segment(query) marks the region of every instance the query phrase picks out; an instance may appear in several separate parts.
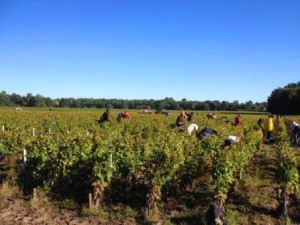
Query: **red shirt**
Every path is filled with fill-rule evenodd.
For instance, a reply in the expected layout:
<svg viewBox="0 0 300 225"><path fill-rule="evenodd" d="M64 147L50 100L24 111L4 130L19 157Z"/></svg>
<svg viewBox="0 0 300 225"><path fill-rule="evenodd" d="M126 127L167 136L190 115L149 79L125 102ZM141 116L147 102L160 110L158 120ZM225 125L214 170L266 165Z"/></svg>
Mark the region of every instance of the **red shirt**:
<svg viewBox="0 0 300 225"><path fill-rule="evenodd" d="M240 116L236 116L238 117L235 117L235 125L238 125L242 123L242 118Z"/></svg>

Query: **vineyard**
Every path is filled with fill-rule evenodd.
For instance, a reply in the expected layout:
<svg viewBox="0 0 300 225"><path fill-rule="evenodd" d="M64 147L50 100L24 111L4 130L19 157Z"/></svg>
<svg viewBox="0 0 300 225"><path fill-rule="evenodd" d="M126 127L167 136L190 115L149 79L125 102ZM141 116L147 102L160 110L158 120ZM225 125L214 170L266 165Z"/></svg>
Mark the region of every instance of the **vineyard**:
<svg viewBox="0 0 300 225"><path fill-rule="evenodd" d="M289 124L293 120L300 122L300 116L274 118L275 130L271 143L264 144L262 131L257 124L258 119L267 115L252 113L244 113L242 126L233 126L229 121L233 121L236 113L219 112L216 119L208 119L205 112L194 112L193 123L199 124L199 130L209 125L217 130L218 134L205 139L198 139L195 132L189 135L174 125L179 111L172 111L170 116L159 114L140 114L136 111L131 111L132 119L117 121L117 111L112 111L112 120L100 125L96 122L104 110L65 110L27 109L20 111L15 111L9 108L2 108L0 112L0 137L1 175L2 188L6 185L19 188L24 196L29 196L29 199L41 198L42 193L52 200L62 203L72 202L78 214L98 216L102 222L92 224L112 224L113 220L118 224L126 224L124 221L132 221L128 224L205 224L207 210L213 203L223 210L227 224L300 224L300 192L299 188L300 148L291 146ZM229 147L222 145L228 135L240 136L240 141ZM220 119L227 116L228 121Z"/></svg>

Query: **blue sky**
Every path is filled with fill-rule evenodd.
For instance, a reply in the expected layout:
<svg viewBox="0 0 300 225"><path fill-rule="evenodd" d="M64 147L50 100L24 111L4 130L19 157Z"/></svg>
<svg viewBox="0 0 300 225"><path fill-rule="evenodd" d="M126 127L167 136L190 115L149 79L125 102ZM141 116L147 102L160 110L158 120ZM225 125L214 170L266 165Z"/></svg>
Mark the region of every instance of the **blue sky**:
<svg viewBox="0 0 300 225"><path fill-rule="evenodd" d="M137 99L160 99L171 97L178 101L184 98L191 100L249 101L258 102L266 101L273 90L286 84L300 81L300 0L294 0L166 0L38 0L0 0L0 91L4 90L9 94L16 93L22 95L29 93L34 95L39 94L49 98L71 97Z"/></svg>

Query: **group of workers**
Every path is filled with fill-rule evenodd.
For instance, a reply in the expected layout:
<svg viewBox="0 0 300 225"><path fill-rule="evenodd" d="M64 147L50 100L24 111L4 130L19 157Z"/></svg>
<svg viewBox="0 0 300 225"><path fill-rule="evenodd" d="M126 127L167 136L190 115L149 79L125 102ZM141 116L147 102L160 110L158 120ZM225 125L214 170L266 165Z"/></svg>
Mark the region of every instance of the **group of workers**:
<svg viewBox="0 0 300 225"><path fill-rule="evenodd" d="M272 134L274 130L274 125L273 120L274 116L272 114L268 114L270 115L265 119L261 118L260 117L257 123L259 127L260 128L262 129L264 136L264 142L267 143L271 142L272 140ZM300 132L300 128L298 123L294 121L292 121L290 125L291 133L291 141L293 146L299 145Z"/></svg>
<svg viewBox="0 0 300 225"><path fill-rule="evenodd" d="M192 121L191 117L189 118L188 116L189 114L183 111L179 114L179 115L176 120L176 126L180 128L184 128L186 133L190 136L195 130L195 132L199 130L199 126L195 123L192 123L186 126L185 125L184 121L185 119L190 122ZM218 134L217 130L209 126L206 126L198 132L196 134L197 138L202 139L208 138L212 135L218 135ZM234 143L236 143L240 141L240 137L233 135L229 135L224 141L224 146L230 146ZM240 114L238 114L232 124L236 126L240 125L242 123L242 119ZM208 117L206 118L210 119L212 118Z"/></svg>
<svg viewBox="0 0 300 225"><path fill-rule="evenodd" d="M274 125L273 120L274 116L270 113L267 118L259 118L257 122L258 127L263 131L263 143L270 143L272 140L272 134L274 130ZM184 121L192 122L193 118L193 112L187 113L189 112L182 111L176 119L176 126L182 129L184 129L187 134L190 135L195 131L195 132L199 130L199 126L195 123L191 123L186 126ZM300 129L299 124L293 121L290 126L292 130L292 144L297 145L298 140L300 137ZM212 135L216 135L219 133L211 127L206 126L196 134L198 138L206 138ZM235 143L240 141L239 136L229 135L224 142L224 146L229 146ZM110 120L110 111L108 108L102 115L98 121L99 124L106 122ZM119 121L122 119L128 120L132 117L126 109L125 111L118 114L117 119ZM242 124L242 119L241 114L237 114L232 123L233 126L238 126Z"/></svg>
<svg viewBox="0 0 300 225"><path fill-rule="evenodd" d="M263 141L265 144L270 143L274 140L272 136L272 135L274 131L274 123L273 121L274 115L270 114L265 119L263 118L259 118L257 122L258 127L262 130L263 134ZM291 134L291 139L292 145L296 146L300 144L300 127L298 123L294 121L293 120L290 126L292 135ZM197 133L197 137L200 138L205 138L210 136L213 134L218 134L216 130L210 127L206 127L201 130L201 131ZM239 136L229 135L224 142L225 147L226 146L231 146L232 144L240 141L240 140ZM197 131L199 128L197 124L193 123L187 126L185 131L189 136L193 131ZM231 125L238 126L242 124L242 119L241 114L237 114L237 115ZM183 126L184 124L182 120L184 113L185 112L181 112L176 121L176 125L179 126ZM180 121L180 123L177 122Z"/></svg>
<svg viewBox="0 0 300 225"><path fill-rule="evenodd" d="M100 124L110 121L110 109L106 109L106 110L102 115L98 121L99 125ZM119 121L122 119L129 119L127 120L131 119L131 117L130 113L126 110L123 112L118 113L117 118L118 122Z"/></svg>

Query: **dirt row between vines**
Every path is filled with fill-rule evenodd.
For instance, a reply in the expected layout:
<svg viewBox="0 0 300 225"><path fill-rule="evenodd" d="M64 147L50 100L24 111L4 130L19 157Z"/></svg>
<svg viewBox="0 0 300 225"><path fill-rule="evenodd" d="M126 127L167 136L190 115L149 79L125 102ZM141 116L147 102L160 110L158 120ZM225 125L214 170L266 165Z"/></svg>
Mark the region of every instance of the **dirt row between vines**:
<svg viewBox="0 0 300 225"><path fill-rule="evenodd" d="M134 219L129 219L121 221L112 221L101 219L96 216L91 216L83 217L78 215L78 212L66 210L62 211L57 211L56 209L50 208L44 205L40 206L40 203L21 199L12 197L0 202L0 224L3 225L53 225L53 224L60 225L107 225L136 224Z"/></svg>
<svg viewBox="0 0 300 225"><path fill-rule="evenodd" d="M231 221L230 225L237 224L241 224L278 225L283 224L282 211L282 203L280 200L279 186L276 182L276 176L277 158L275 146L271 144L263 144L260 150L258 150L251 162L246 169L246 174L237 183L230 194L227 203L228 210L227 213L227 219ZM289 224L300 224L300 204L299 199L295 196L291 196L288 213L291 220ZM300 158L300 147L294 149L299 160ZM298 165L298 170L300 173L300 168Z"/></svg>

